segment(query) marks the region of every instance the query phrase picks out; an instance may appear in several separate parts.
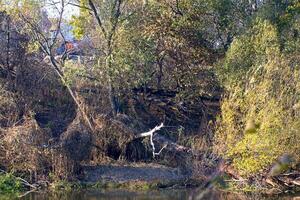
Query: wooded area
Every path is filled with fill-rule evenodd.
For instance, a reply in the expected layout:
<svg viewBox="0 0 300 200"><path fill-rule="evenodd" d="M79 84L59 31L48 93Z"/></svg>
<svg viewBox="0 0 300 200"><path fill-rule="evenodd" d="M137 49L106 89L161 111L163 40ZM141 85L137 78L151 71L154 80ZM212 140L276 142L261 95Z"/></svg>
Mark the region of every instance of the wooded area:
<svg viewBox="0 0 300 200"><path fill-rule="evenodd" d="M90 177L103 165L113 166L140 165L167 167L178 170L178 177L191 180L198 180L208 189L215 178L220 176L230 182L234 179L232 187L243 188L249 186L267 192L272 191L276 193L300 189L300 2L296 0L100 0L0 0L0 169L28 181L26 187L49 184L59 181L91 181ZM71 17L66 17L69 8L79 11ZM49 12L56 13L54 18Z"/></svg>

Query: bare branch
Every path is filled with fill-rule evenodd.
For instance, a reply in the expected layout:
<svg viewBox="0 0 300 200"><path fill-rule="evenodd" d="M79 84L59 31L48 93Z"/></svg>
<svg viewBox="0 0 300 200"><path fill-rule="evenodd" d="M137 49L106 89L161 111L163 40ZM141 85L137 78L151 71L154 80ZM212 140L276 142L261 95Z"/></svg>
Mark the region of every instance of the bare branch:
<svg viewBox="0 0 300 200"><path fill-rule="evenodd" d="M15 176L13 175L15 178L21 181L23 185L36 189L38 188L36 186L31 184L27 181L24 179L20 177ZM7 172L1 169L0 168L0 172L5 174L9 174Z"/></svg>
<svg viewBox="0 0 300 200"><path fill-rule="evenodd" d="M139 134L137 137L145 137L150 136L150 143L152 147L152 150L153 158L157 155L159 155L162 151L163 149L167 147L167 145L166 143L158 153L155 152L155 149L156 151L155 146L153 141L153 137L154 133L164 127L164 125L162 122L160 125L155 127L151 130L150 131Z"/></svg>
<svg viewBox="0 0 300 200"><path fill-rule="evenodd" d="M70 2L67 4L73 6L84 9L91 11L93 11L91 8L77 4Z"/></svg>
<svg viewBox="0 0 300 200"><path fill-rule="evenodd" d="M119 21L119 18L121 14L121 6L122 0L115 0L114 5L112 9L112 14L111 18L112 16L111 22L112 20L112 26L111 30L107 39L108 40L108 44L109 48L110 48L112 40L112 38L114 35L116 31L117 26Z"/></svg>
<svg viewBox="0 0 300 200"><path fill-rule="evenodd" d="M52 40L52 44L50 45L50 49L52 49L56 42L59 34L60 33L61 25L63 17L64 9L65 7L64 0L61 0L61 10L60 10L55 6L57 9L59 13L59 17L57 23L57 30L59 30L55 32L54 39Z"/></svg>
<svg viewBox="0 0 300 200"><path fill-rule="evenodd" d="M102 21L99 15L95 6L95 5L92 0L89 0L89 5L91 9L92 10L95 17L99 26L100 26L100 28L105 38L107 38L107 33L105 29Z"/></svg>
<svg viewBox="0 0 300 200"><path fill-rule="evenodd" d="M153 133L159 130L164 127L164 125L162 122L160 125L155 127L151 130L147 132L141 133L137 135L138 139L140 137L145 137L155 134Z"/></svg>

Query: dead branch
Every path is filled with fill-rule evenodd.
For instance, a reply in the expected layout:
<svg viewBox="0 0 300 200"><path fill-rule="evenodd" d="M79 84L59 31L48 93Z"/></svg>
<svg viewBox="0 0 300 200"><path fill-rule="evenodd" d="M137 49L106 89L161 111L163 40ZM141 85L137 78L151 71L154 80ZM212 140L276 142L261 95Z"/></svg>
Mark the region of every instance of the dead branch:
<svg viewBox="0 0 300 200"><path fill-rule="evenodd" d="M161 125L155 127L151 130L147 132L141 133L137 135L137 138L150 136L154 134L153 133L159 130L164 127L163 123L159 124Z"/></svg>
<svg viewBox="0 0 300 200"><path fill-rule="evenodd" d="M149 131L147 132L141 133L136 136L136 138L146 137L150 137L150 142L152 149L153 157L160 154L161 153L163 149L167 148L169 151L178 152L186 152L188 153L192 151L192 149L185 147L174 142L160 135L156 135L154 139L154 134L155 132L160 130L160 129L165 127L163 123L159 124L161 125L155 127ZM162 149L158 150L160 151L156 153L155 150L154 141L158 143L163 145Z"/></svg>
<svg viewBox="0 0 300 200"><path fill-rule="evenodd" d="M22 183L24 185L31 188L36 189L34 190L38 189L35 185L31 184L27 181L24 179L23 178L12 175L14 177L18 180L20 180ZM0 173L1 172L5 174L7 174L9 173L5 171L0 169Z"/></svg>
<svg viewBox="0 0 300 200"><path fill-rule="evenodd" d="M159 150L160 151L156 153L155 150L156 150L155 147L153 140L153 134L157 131L164 127L164 125L162 122L160 125L155 127L151 130L147 132L142 133L137 136L138 138L143 137L148 137L149 135L150 139L150 143L152 147L152 150L153 158L155 158L155 156L160 154L161 153L163 149L167 147L167 144L166 144Z"/></svg>
<svg viewBox="0 0 300 200"><path fill-rule="evenodd" d="M33 192L37 191L38 190L34 188L34 189L28 191L23 194L18 196L18 198L21 198L26 196Z"/></svg>

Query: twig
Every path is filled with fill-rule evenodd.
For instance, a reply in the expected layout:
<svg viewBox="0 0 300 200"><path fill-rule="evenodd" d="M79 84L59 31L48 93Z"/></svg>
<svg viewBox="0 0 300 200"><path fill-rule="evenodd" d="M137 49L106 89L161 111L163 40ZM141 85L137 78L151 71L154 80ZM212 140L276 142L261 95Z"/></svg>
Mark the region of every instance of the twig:
<svg viewBox="0 0 300 200"><path fill-rule="evenodd" d="M73 6L85 9L91 11L93 11L91 8L77 4L71 2L67 3L72 6Z"/></svg>
<svg viewBox="0 0 300 200"><path fill-rule="evenodd" d="M158 153L154 153L155 155L159 155L162 151L163 149L167 147L168 144L165 144Z"/></svg>

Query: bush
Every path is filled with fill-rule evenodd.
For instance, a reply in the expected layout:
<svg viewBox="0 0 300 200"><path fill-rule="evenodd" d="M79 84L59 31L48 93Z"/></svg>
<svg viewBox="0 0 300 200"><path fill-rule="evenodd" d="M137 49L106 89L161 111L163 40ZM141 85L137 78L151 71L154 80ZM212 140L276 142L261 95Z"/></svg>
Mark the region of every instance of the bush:
<svg viewBox="0 0 300 200"><path fill-rule="evenodd" d="M232 45L226 56L222 71L222 75L227 92L221 105L222 115L218 121L218 128L216 136L216 149L226 158L232 160L232 165L243 175L247 176L254 175L270 167L277 158L284 154L288 154L293 156L298 163L300 160L300 147L299 143L300 139L300 89L299 85L300 75L300 60L291 55L281 53L279 49L278 34L276 28L267 21L257 21L250 31L235 41Z"/></svg>
<svg viewBox="0 0 300 200"><path fill-rule="evenodd" d="M9 173L7 174L0 174L0 194L14 194L20 192L24 190L23 186L20 180L19 180L11 174Z"/></svg>

